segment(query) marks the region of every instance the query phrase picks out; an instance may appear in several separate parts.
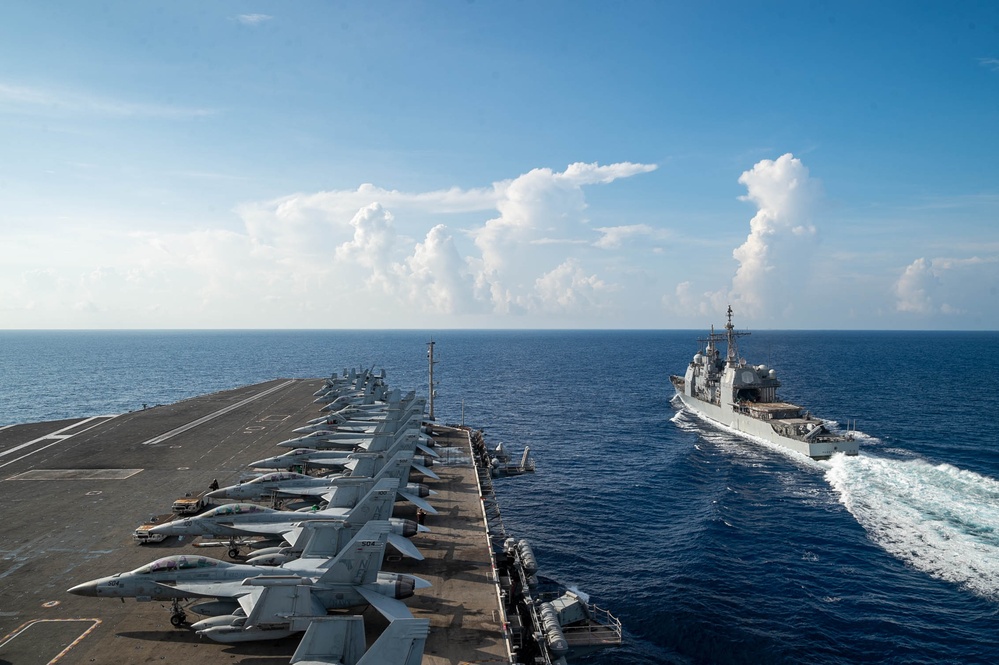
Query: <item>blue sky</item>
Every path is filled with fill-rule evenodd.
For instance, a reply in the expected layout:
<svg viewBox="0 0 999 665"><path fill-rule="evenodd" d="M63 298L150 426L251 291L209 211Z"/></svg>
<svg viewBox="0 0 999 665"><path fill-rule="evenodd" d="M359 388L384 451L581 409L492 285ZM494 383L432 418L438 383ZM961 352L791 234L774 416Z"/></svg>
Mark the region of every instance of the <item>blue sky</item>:
<svg viewBox="0 0 999 665"><path fill-rule="evenodd" d="M995 3L300 2L8 3L0 37L0 328L705 328L734 306L737 325L755 328L999 329L999 6Z"/></svg>

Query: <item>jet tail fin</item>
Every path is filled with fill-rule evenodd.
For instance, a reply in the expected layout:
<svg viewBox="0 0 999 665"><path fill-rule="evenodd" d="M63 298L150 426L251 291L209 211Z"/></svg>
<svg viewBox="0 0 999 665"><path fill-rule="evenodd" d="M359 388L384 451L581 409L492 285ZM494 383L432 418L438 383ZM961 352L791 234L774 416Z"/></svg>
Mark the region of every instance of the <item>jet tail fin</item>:
<svg viewBox="0 0 999 665"><path fill-rule="evenodd" d="M332 561L318 580L317 584L347 583L357 585L375 583L382 564L390 527L388 521L373 521L365 524L348 544Z"/></svg>
<svg viewBox="0 0 999 665"><path fill-rule="evenodd" d="M435 515L439 512L430 504L419 496L400 490L398 492L398 496L416 505L420 509L427 513Z"/></svg>
<svg viewBox="0 0 999 665"><path fill-rule="evenodd" d="M297 529L299 533L295 541L292 545L301 549L300 559L331 559L341 552L354 534L352 528L342 520L310 520L302 523Z"/></svg>
<svg viewBox="0 0 999 665"><path fill-rule="evenodd" d="M354 504L346 513L340 516L344 519L356 524L360 524L374 520L387 520L391 517L399 483L399 479L385 478L374 483L370 490Z"/></svg>
<svg viewBox="0 0 999 665"><path fill-rule="evenodd" d="M421 465L414 462L411 467L421 474L430 478L437 480L441 479L436 473L427 467Z"/></svg>
<svg viewBox="0 0 999 665"><path fill-rule="evenodd" d="M397 452L384 464L374 477L377 481L386 478L391 478L402 479L402 485L408 477L410 469L412 465L413 454L411 450Z"/></svg>
<svg viewBox="0 0 999 665"><path fill-rule="evenodd" d="M436 451L422 443L417 443L416 448L425 454L431 457L435 458L439 458L440 456Z"/></svg>
<svg viewBox="0 0 999 665"><path fill-rule="evenodd" d="M388 539L388 543L394 547L400 554L418 560L424 560L424 556L414 544L407 538L398 534L390 533Z"/></svg>

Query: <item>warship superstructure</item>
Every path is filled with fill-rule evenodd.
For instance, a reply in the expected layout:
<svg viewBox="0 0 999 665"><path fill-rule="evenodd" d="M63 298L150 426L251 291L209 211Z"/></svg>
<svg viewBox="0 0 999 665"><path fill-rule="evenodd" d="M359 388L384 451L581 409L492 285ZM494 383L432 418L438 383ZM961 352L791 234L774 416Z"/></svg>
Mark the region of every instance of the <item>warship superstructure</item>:
<svg viewBox="0 0 999 665"><path fill-rule="evenodd" d="M713 325L708 338L697 340L703 345L694 356L683 377L671 374L670 379L684 405L702 417L719 424L737 433L769 441L815 459L827 459L837 453L858 455L859 444L850 433L838 434L830 431L824 421L813 416L800 406L778 400L777 391L781 384L774 370L764 365L749 365L738 355L737 338L750 333L736 332L732 323L732 310L729 306L725 333L715 333ZM727 353L723 358L719 348L720 342L727 342Z"/></svg>

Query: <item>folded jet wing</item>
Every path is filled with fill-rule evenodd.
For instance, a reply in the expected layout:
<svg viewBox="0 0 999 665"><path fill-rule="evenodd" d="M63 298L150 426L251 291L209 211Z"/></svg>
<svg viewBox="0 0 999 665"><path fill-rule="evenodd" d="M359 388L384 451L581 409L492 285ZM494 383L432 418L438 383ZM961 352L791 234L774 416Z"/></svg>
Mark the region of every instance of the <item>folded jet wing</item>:
<svg viewBox="0 0 999 665"><path fill-rule="evenodd" d="M295 576L273 577L250 578L244 583L251 591L238 598L243 615L234 615L211 617L192 624L192 628L201 636L225 643L230 643L269 639L279 639L301 631L301 625L294 625L293 617L321 617L326 615L326 608L311 592L310 581Z"/></svg>
<svg viewBox="0 0 999 665"><path fill-rule="evenodd" d="M289 548L274 548L274 552L267 550L259 552L249 559L248 563L263 563L263 560L286 562L296 558L329 560L339 554L359 531L363 523L355 523L342 520L311 520L290 524L260 525L269 527L268 534L279 535L289 544ZM423 560L424 556L408 538L427 529L410 520L389 518L390 529L387 542L403 555L418 560ZM260 526L253 533L259 535L262 530Z"/></svg>

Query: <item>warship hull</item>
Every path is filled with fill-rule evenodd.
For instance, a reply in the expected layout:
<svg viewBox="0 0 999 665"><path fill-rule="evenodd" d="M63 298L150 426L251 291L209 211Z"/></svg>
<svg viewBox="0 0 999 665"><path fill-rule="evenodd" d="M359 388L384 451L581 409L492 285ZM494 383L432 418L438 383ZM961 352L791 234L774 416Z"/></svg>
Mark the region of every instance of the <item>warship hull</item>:
<svg viewBox="0 0 999 665"><path fill-rule="evenodd" d="M772 423L785 421L765 421L721 407L685 394L682 388L683 377L677 377L681 383L677 388L677 394L685 407L703 419L727 429L746 438L751 437L778 445L814 459L828 459L838 452L850 455L857 455L859 451L858 442L852 439L844 439L833 441L806 441L780 435L774 428Z"/></svg>
<svg viewBox="0 0 999 665"><path fill-rule="evenodd" d="M831 432L824 422L800 406L781 400L776 392L781 385L774 370L764 365L751 365L738 355L737 337L746 336L749 332L736 332L732 323L732 308L729 307L725 333L715 333L713 325L709 336L699 340L699 347L683 376L671 375L670 379L683 404L696 414L737 434L763 440L815 459L827 459L838 453L857 456L860 447L851 432L843 435ZM727 352L722 356L718 345L723 342L727 344Z"/></svg>

